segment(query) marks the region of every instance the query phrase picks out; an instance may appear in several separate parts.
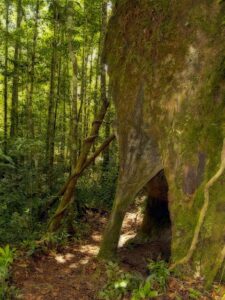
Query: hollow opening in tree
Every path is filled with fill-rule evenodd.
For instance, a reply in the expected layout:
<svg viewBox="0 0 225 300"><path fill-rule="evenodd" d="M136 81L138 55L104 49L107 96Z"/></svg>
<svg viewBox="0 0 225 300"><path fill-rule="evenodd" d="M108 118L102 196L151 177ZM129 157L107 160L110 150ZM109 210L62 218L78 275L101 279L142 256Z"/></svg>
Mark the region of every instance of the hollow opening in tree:
<svg viewBox="0 0 225 300"><path fill-rule="evenodd" d="M161 252L160 254L162 258L168 260L170 256L171 242L171 221L168 202L168 184L163 169L153 178L149 181L145 187L145 190L147 194L145 209L143 220L141 227L141 235L146 238L151 242L159 243L161 246Z"/></svg>

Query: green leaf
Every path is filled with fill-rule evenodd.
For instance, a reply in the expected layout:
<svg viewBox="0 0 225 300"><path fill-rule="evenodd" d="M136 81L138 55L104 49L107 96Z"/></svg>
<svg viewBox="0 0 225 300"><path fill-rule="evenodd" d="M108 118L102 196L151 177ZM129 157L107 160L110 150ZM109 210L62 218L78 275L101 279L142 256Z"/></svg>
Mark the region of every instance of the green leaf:
<svg viewBox="0 0 225 300"><path fill-rule="evenodd" d="M157 297L159 296L157 295L159 295L157 291L150 291L148 295L148 296L152 298Z"/></svg>

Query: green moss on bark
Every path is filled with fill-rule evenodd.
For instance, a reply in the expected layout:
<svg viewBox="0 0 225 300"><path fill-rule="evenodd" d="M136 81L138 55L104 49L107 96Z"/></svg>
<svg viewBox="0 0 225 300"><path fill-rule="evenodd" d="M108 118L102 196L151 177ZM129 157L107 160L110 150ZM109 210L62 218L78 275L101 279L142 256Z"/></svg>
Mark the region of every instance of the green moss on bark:
<svg viewBox="0 0 225 300"><path fill-rule="evenodd" d="M149 181L153 173L144 169L150 166L147 153L154 153L148 143L151 138L158 146L169 185L170 209L172 218L173 236L172 256L174 261L181 259L187 252L190 246L197 221L204 199L204 189L205 185L218 169L222 144L225 136L225 65L224 61L225 45L225 31L222 24L225 14L225 5L216 1L200 0L194 2L190 0L180 1L170 1L164 0L156 1L145 0L141 1L118 1L117 8L111 20L106 42L105 54L109 69L114 100L116 105L120 153L120 164L129 170L136 169L135 180L144 183L144 177ZM210 190L210 207L201 230L199 242L193 257L193 266L200 263L203 275L210 280L214 277L209 274L216 257L224 244L225 209L221 209L225 192L225 187L222 177ZM133 142L133 153L137 153L135 159L127 160L130 154L130 146ZM123 182L130 174L123 171L119 181ZM134 128L138 128L132 140L131 133ZM136 111L141 111L141 117L136 117ZM134 143L134 139L140 139L140 143ZM142 97L137 96L142 89ZM130 187L124 184L124 190Z"/></svg>

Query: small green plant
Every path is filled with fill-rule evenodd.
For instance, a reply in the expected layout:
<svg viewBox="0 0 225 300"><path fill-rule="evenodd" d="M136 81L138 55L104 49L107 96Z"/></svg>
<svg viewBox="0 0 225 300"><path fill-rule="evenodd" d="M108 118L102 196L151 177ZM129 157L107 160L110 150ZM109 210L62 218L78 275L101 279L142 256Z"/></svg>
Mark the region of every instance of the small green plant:
<svg viewBox="0 0 225 300"><path fill-rule="evenodd" d="M117 264L111 263L107 266L107 272L108 282L104 288L99 294L100 299L111 300L117 299L121 299L125 296L130 295L132 300L152 299L162 294L166 291L166 286L168 278L170 274L167 265L164 261L157 261L159 262L150 261L147 267L149 271L150 275L145 279L139 274L135 273L130 273L122 271Z"/></svg>
<svg viewBox="0 0 225 300"><path fill-rule="evenodd" d="M145 299L154 298L158 296L160 296L159 295L158 291L154 289L151 281L150 278L146 278L148 279L142 283L141 284L137 289L133 291L131 300L138 300Z"/></svg>
<svg viewBox="0 0 225 300"><path fill-rule="evenodd" d="M191 288L189 288L189 295L190 299L200 299L200 298L202 295L203 294L199 291L195 289Z"/></svg>
<svg viewBox="0 0 225 300"><path fill-rule="evenodd" d="M14 287L10 286L9 285L8 281L10 276L10 266L12 263L14 258L15 250L11 250L8 244L5 248L0 247L0 299L12 299L12 296L15 296L16 290Z"/></svg>
<svg viewBox="0 0 225 300"><path fill-rule="evenodd" d="M5 248L1 248L0 246L0 278L1 282L7 279L9 279L8 278L9 272L8 274L10 264L12 264L14 255L14 251L10 249L10 248L8 244Z"/></svg>
<svg viewBox="0 0 225 300"><path fill-rule="evenodd" d="M170 275L170 271L169 271L167 263L164 261L160 261L154 262L156 261L150 261L147 266L150 274L148 278L151 282L155 282L154 283L161 292L165 292L168 279Z"/></svg>
<svg viewBox="0 0 225 300"><path fill-rule="evenodd" d="M102 291L100 291L99 296L100 299L109 300L118 300L122 299L125 295L132 292L132 290L137 289L142 281L142 277L138 274L133 274L126 272L122 271L119 267L118 264L114 263L110 262L112 263L108 263L106 274L107 272L108 281Z"/></svg>
<svg viewBox="0 0 225 300"><path fill-rule="evenodd" d="M64 230L53 233L49 233L49 232L45 234L40 242L37 246L35 250L36 253L37 249L39 252L40 250L43 252L48 252L48 250L53 249L59 249L67 244L70 235Z"/></svg>
<svg viewBox="0 0 225 300"><path fill-rule="evenodd" d="M32 256L36 254L38 247L36 241L32 240L24 240L21 244L24 249L25 249L27 256Z"/></svg>
<svg viewBox="0 0 225 300"><path fill-rule="evenodd" d="M167 264L163 261L150 261L147 266L148 269L150 274L145 281L142 282L137 290L134 290L132 294L132 300L151 299L157 297L166 291L166 286L168 278L170 274Z"/></svg>

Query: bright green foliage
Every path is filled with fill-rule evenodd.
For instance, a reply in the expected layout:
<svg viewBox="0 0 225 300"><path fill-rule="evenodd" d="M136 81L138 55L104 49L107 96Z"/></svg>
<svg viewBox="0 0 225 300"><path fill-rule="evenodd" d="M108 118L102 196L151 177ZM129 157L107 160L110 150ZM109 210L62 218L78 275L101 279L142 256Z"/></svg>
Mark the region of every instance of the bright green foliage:
<svg viewBox="0 0 225 300"><path fill-rule="evenodd" d="M17 166L13 172L8 166L14 166L14 160L10 157L6 157L9 159L4 163L8 165L5 169L1 168L2 181L0 179L0 196L1 200L0 211L0 243L8 243L12 241L16 243L29 240L39 239L46 227L46 223L42 221L39 215L39 211L42 206L50 197L46 183L46 176L41 174L41 170L23 163L17 163ZM118 167L116 162L110 163L110 171L102 172L101 164L95 165L87 171L85 175L81 179L78 186L77 197L80 206L97 207L104 209L110 209L113 201L116 187ZM62 167L59 166L57 170L58 181L55 185L59 191L65 180L65 176L59 175L63 173ZM75 227L79 227L79 225L74 219ZM77 235L80 234L78 230Z"/></svg>
<svg viewBox="0 0 225 300"><path fill-rule="evenodd" d="M9 267L11 263L12 264L14 257L14 251L10 249L9 245L8 245L4 248L0 248L0 275L1 281L3 281L7 279L9 275L8 270Z"/></svg>
<svg viewBox="0 0 225 300"><path fill-rule="evenodd" d="M40 212L47 202L58 193L71 173L75 157L72 156L73 138L76 138L75 153L79 154L83 140L87 137L92 123L101 104L101 53L103 44L102 11L102 0L93 1L89 0L70 1L65 0L37 1L31 0L21 1L22 9L21 27L17 29L18 1L5 0L0 3L0 155L0 244L24 242L32 243L33 239L39 239L46 229L46 220L55 209L54 205L49 208L44 216ZM110 157L103 169L105 161L103 153L78 184L77 201L81 205L110 208L114 197L118 166L117 159L117 149L113 144L110 151ZM18 124L15 135L11 136L13 92L16 77L18 84ZM98 138L91 152L95 150L111 133L111 123L115 114L111 105L108 118L109 130L103 125ZM77 97L73 99L73 64L70 56L75 56L77 63L77 70L76 87ZM18 62L14 61L16 42L19 49ZM75 118L77 122L77 133L73 134L72 129ZM49 149L45 149L50 143L53 148L52 157L48 155ZM50 121L53 123L48 137L48 126ZM52 162L51 177L49 173L49 167ZM53 112L49 118L49 108ZM106 90L108 85L108 78L106 78ZM8 9L8 28L7 25L7 7ZM18 70L15 74L15 64ZM7 95L5 95L6 87L7 82ZM52 136L52 140L47 142Z"/></svg>
<svg viewBox="0 0 225 300"><path fill-rule="evenodd" d="M107 271L108 281L106 285L99 295L100 299L112 300L115 299L120 299L124 296L130 295L132 300L137 300L153 298L158 297L166 292L166 286L168 278L170 274L167 265L164 261L160 261L156 262L151 261L147 267L150 274L145 280L139 273L130 273L122 271L117 264L109 263L107 267Z"/></svg>
<svg viewBox="0 0 225 300"><path fill-rule="evenodd" d="M138 300L150 298L154 298L165 292L166 292L166 287L170 272L167 265L164 261L150 261L147 267L149 271L150 274L145 281L142 282L138 289L133 292L132 296L132 300Z"/></svg>
<svg viewBox="0 0 225 300"><path fill-rule="evenodd" d="M152 284L150 280L147 280L138 288L139 289L134 291L131 299L133 300L150 299L154 298L158 296L160 296L159 295L158 291L154 290L152 286Z"/></svg>
<svg viewBox="0 0 225 300"><path fill-rule="evenodd" d="M170 272L168 268L168 264L164 261L159 261L153 262L155 261L150 261L147 267L149 271L150 275L149 275L148 279L158 285L160 291L165 291L167 282L170 274Z"/></svg>
<svg viewBox="0 0 225 300"><path fill-rule="evenodd" d="M15 163L17 157L11 152L12 157L7 155L8 160L7 165L17 166L13 170L9 169L1 169L0 179L0 196L1 200L0 213L0 243L6 243L12 241L15 243L23 240L37 237L36 233L40 230L40 225L37 219L38 210L41 204L41 198L44 194L44 177L41 179L39 171L34 168L29 168L28 163L20 162ZM38 185L41 184L43 188L38 190Z"/></svg>
<svg viewBox="0 0 225 300"><path fill-rule="evenodd" d="M13 288L15 287L9 287L8 282L10 275L10 265L12 264L14 257L14 255L15 251L10 249L9 245L8 245L3 248L0 247L0 299L6 299L4 300L12 299L12 295L13 297L16 293L16 290Z"/></svg>
<svg viewBox="0 0 225 300"><path fill-rule="evenodd" d="M102 299L107 300L122 299L123 296L127 295L127 293L131 293L132 291L133 290L138 288L143 279L139 274L133 274L125 272L123 272L117 264L110 262L107 266L107 273L108 281L106 285L103 289L99 294L99 298Z"/></svg>
<svg viewBox="0 0 225 300"><path fill-rule="evenodd" d="M113 161L109 163L108 170L101 172L98 165L88 170L84 176L80 180L78 186L78 197L80 200L81 205L84 204L91 207L100 207L106 209L110 209L112 206L113 200L115 196L115 192L116 188L118 173L118 167L117 162Z"/></svg>
<svg viewBox="0 0 225 300"><path fill-rule="evenodd" d="M190 299L200 299L201 295L202 296L201 292L195 289L191 288L189 290L189 295Z"/></svg>

